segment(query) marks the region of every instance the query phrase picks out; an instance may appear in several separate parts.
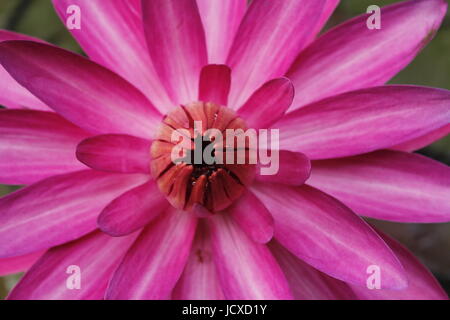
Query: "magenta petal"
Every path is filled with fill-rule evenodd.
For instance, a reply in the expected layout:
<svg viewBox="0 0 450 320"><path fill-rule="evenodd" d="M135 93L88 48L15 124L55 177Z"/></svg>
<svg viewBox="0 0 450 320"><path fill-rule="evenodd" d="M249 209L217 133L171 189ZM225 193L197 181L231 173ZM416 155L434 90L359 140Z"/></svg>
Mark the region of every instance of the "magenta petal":
<svg viewBox="0 0 450 320"><path fill-rule="evenodd" d="M377 264L383 272L383 288L405 288L407 284L403 268L393 253L378 235L364 221L335 199L320 191L309 186L293 187L257 183L252 188L260 199L273 215L275 222L275 238L285 247L298 257L317 269L334 277L347 282L365 286L368 275L366 271L369 266Z"/></svg>
<svg viewBox="0 0 450 320"><path fill-rule="evenodd" d="M228 58L227 63L233 70L232 90L230 96L230 105L235 109L243 104L254 91L269 80L283 76L299 53L307 43L319 20L326 0L318 0L313 1L305 0L286 0L282 1L264 0L254 0L250 5L244 18L239 28Z"/></svg>
<svg viewBox="0 0 450 320"><path fill-rule="evenodd" d="M405 142L390 148L391 149L402 151L415 151L422 148L427 146L432 143L450 134L450 123L444 126L425 135Z"/></svg>
<svg viewBox="0 0 450 320"><path fill-rule="evenodd" d="M208 228L204 224L199 223L188 261L181 277L173 291L172 295L172 299L177 300L220 300L224 299L223 294L218 277L216 267L213 260L213 254L211 244L211 240Z"/></svg>
<svg viewBox="0 0 450 320"><path fill-rule="evenodd" d="M381 30L370 30L366 25L369 14L364 14L345 23L331 30L314 42L300 54L287 74L294 84L296 91L303 93L296 95L291 110L294 110L312 102L341 93L384 84L412 61L417 54L433 37L440 25L445 14L447 6L446 1L440 0L416 0L401 2L381 9Z"/></svg>
<svg viewBox="0 0 450 320"><path fill-rule="evenodd" d="M273 218L270 213L260 200L249 191L247 191L234 205L227 210L227 211L238 226L253 240L260 243L267 243L272 239L274 232L274 223Z"/></svg>
<svg viewBox="0 0 450 320"><path fill-rule="evenodd" d="M102 212L98 218L97 222L100 229L112 236L121 236L129 234L143 227L148 223L166 210L169 205L166 199L160 191L154 181L150 181L125 193L112 201Z"/></svg>
<svg viewBox="0 0 450 320"><path fill-rule="evenodd" d="M288 299L292 298L291 293L286 280L279 266L267 247L263 244L257 243L252 240L238 227L234 221L225 215L218 214L209 219L209 224L212 234L213 256L225 298L233 300L267 300Z"/></svg>
<svg viewBox="0 0 450 320"><path fill-rule="evenodd" d="M142 1L143 18L145 33L148 45L148 49L156 70L162 82L173 101L179 104L185 104L197 100L199 75L202 67L207 64L207 51L202 23L195 0L180 0L174 1L160 0Z"/></svg>
<svg viewBox="0 0 450 320"><path fill-rule="evenodd" d="M76 151L76 155L79 161L96 170L113 172L130 173L150 173L150 153L151 141L136 137L127 135L100 135L86 139L79 144Z"/></svg>
<svg viewBox="0 0 450 320"><path fill-rule="evenodd" d="M272 124L281 119L291 104L294 96L294 89L292 84L288 78L278 78L270 81L264 84L256 91L253 94L242 107L238 109L238 115L242 117L250 128L258 129L263 128L269 128Z"/></svg>
<svg viewBox="0 0 450 320"><path fill-rule="evenodd" d="M73 240L90 232L96 228L96 218L104 207L116 197L128 190L145 182L149 177L141 174L128 175L122 174L109 174L88 170L52 177L15 192L0 199L0 258L8 257L26 254L44 249Z"/></svg>
<svg viewBox="0 0 450 320"><path fill-rule="evenodd" d="M24 255L7 258L0 259L0 276L22 272L24 272L28 270L45 252L45 251L40 251L31 253Z"/></svg>
<svg viewBox="0 0 450 320"><path fill-rule="evenodd" d="M0 65L0 105L14 109L20 109L24 108L48 111L50 110L47 106L13 79L7 71ZM0 30L0 42L12 40L26 40L40 42L41 40L24 35L5 30Z"/></svg>
<svg viewBox="0 0 450 320"><path fill-rule="evenodd" d="M225 65L210 65L203 67L200 77L199 94L199 100L206 102L211 102L225 106L227 105L229 92L231 83L231 69Z"/></svg>
<svg viewBox="0 0 450 320"><path fill-rule="evenodd" d="M247 4L247 0L231 0L223 1L197 0L197 3L205 32L209 63L225 63L231 46L237 30L246 11Z"/></svg>
<svg viewBox="0 0 450 320"><path fill-rule="evenodd" d="M403 222L445 222L450 221L450 168L443 164L420 155L395 151L384 150L368 154L347 158L318 161L313 162L312 173L308 183L339 199L358 214L379 219Z"/></svg>
<svg viewBox="0 0 450 320"><path fill-rule="evenodd" d="M145 94L150 101L164 114L172 105L155 71L147 50L147 46L142 25L141 0L117 0L111 1L93 0L89 1L81 0L52 0L57 12L64 24L73 13L68 13L67 9L72 5L76 5L80 8L81 16L81 29L75 29L69 30L89 57L89 58L122 76Z"/></svg>
<svg viewBox="0 0 450 320"><path fill-rule="evenodd" d="M282 149L303 152L311 159L324 159L354 155L391 147L429 133L450 123L450 91L423 87L409 86L383 86L346 93L317 102L288 114L272 127L280 129L280 145Z"/></svg>
<svg viewBox="0 0 450 320"><path fill-rule="evenodd" d="M257 171L256 179L261 182L277 183L281 183L287 185L301 185L309 178L311 169L311 162L305 155L301 153L288 151L284 150L279 151L278 167L278 171L274 174L261 174L264 173L260 170L265 166L259 164L259 168ZM275 163L271 163L272 167L276 165Z"/></svg>
<svg viewBox="0 0 450 320"><path fill-rule="evenodd" d="M86 167L76 159L75 154L76 145L83 139L87 137L87 133L53 112L48 112L28 110L0 110L0 183L18 185L29 184L54 175L85 169Z"/></svg>
<svg viewBox="0 0 450 320"><path fill-rule="evenodd" d="M51 46L28 41L8 41L0 44L0 62L17 81L58 113L80 127L97 134L112 133L128 134L146 138L150 137L160 122L161 115L139 91L123 79L111 71L85 58L70 52Z"/></svg>
<svg viewBox="0 0 450 320"><path fill-rule="evenodd" d="M427 268L421 264L417 258L402 245L392 238L379 232L385 241L392 249L404 267L408 277L409 283L408 287L402 290L371 290L364 287L350 286L359 299L382 300L448 300L448 296L438 282Z"/></svg>
<svg viewBox="0 0 450 320"><path fill-rule="evenodd" d="M324 8L316 25L313 32L311 34L309 39L308 44L313 41L314 41L317 35L322 29L326 24L328 20L331 16L336 8L339 4L341 0L326 0L326 2L324 6Z"/></svg>
<svg viewBox="0 0 450 320"><path fill-rule="evenodd" d="M75 241L50 249L24 276L8 296L8 300L80 300L103 299L109 279L123 256L138 235L134 234L126 237L114 238L97 231ZM80 289L70 289L71 279L78 270L80 274ZM72 266L80 269L68 269Z"/></svg>
<svg viewBox="0 0 450 320"><path fill-rule="evenodd" d="M125 299L169 299L173 289L181 275L188 259L198 219L186 212L170 209L158 217L154 222L144 229L139 237L127 253L119 267L114 274L107 291L106 299Z"/></svg>

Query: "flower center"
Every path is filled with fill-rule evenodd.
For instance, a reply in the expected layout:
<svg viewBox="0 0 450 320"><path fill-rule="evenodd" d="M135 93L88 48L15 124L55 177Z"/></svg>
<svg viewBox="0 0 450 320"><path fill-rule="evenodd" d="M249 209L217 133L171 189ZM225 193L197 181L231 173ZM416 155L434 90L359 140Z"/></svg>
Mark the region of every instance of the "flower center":
<svg viewBox="0 0 450 320"><path fill-rule="evenodd" d="M174 207L185 210L189 210L196 204L202 205L212 212L220 211L228 207L241 196L247 186L253 181L256 166L248 161L235 161L239 158L247 158L246 148L235 144L236 140L225 133L238 132L236 138L247 129L245 122L230 109L213 103L195 102L176 109L165 116L151 148L151 172L160 189Z"/></svg>

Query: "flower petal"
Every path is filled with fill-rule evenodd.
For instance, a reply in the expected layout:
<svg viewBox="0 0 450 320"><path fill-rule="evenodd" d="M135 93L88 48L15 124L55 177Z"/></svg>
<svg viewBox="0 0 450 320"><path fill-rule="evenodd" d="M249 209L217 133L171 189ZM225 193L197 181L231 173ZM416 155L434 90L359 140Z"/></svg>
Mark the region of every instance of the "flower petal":
<svg viewBox="0 0 450 320"><path fill-rule="evenodd" d="M159 0L143 1L142 5L144 26L149 52L157 72L170 97L178 104L185 104L196 100L198 91L198 81L201 69L207 62L207 51L202 23L195 0L179 0L175 1Z"/></svg>
<svg viewBox="0 0 450 320"><path fill-rule="evenodd" d="M214 264L212 256L211 237L208 229L200 220L197 229L196 234L188 261L181 277L173 291L172 295L172 299L179 300L223 300L224 298L218 277L216 267Z"/></svg>
<svg viewBox="0 0 450 320"><path fill-rule="evenodd" d="M265 83L256 91L238 111L238 115L244 119L249 127L254 129L269 128L272 124L281 119L291 104L294 96L294 89L292 84L288 78L278 78Z"/></svg>
<svg viewBox="0 0 450 320"><path fill-rule="evenodd" d="M412 222L425 223L450 221L450 204L449 200L450 188L450 168L443 164L420 155L395 151L384 150L368 154L347 158L319 161L313 162L312 176L307 183L337 198L359 214L379 219L403 222Z"/></svg>
<svg viewBox="0 0 450 320"><path fill-rule="evenodd" d="M120 174L109 174L89 170L52 177L17 191L0 199L0 257L3 258L25 254L44 249L76 239L95 229L96 225L96 218L103 208L116 197L127 190L145 182L148 176L139 174L130 175Z"/></svg>
<svg viewBox="0 0 450 320"><path fill-rule="evenodd" d="M45 249L44 251L40 251L31 253L25 255L6 258L0 259L0 276L22 272L26 271L45 253Z"/></svg>
<svg viewBox="0 0 450 320"><path fill-rule="evenodd" d="M112 135L101 135L88 138L81 142L78 146L76 151L76 155L79 161L96 170L112 172L131 173L150 173L150 153L151 141L136 137L127 135Z"/></svg>
<svg viewBox="0 0 450 320"><path fill-rule="evenodd" d="M309 43L313 41L314 41L317 35L322 29L324 27L336 8L340 2L340 0L326 0L326 2L324 6L324 8L318 21L313 32L311 33L308 44Z"/></svg>
<svg viewBox="0 0 450 320"><path fill-rule="evenodd" d="M127 80L147 96L162 113L166 112L172 105L155 71L149 55L142 26L141 0L116 0L112 1L96 0L52 0L55 8L64 24L75 13L67 11L70 6L78 6L80 10L80 29L73 28L69 30L86 53L92 60L117 73Z"/></svg>
<svg viewBox="0 0 450 320"><path fill-rule="evenodd" d="M250 5L244 18L239 28L228 58L227 63L233 70L232 90L230 96L230 105L235 109L243 104L254 91L268 80L283 76L296 57L306 44L319 19L325 4L325 0L310 1L306 0L288 0L282 1L260 0L254 0Z"/></svg>
<svg viewBox="0 0 450 320"><path fill-rule="evenodd" d="M127 253L119 267L116 271L109 285L106 296L107 299L168 299L181 274L187 262L195 232L197 220L194 215L172 209L158 217L154 222L144 229L139 237Z"/></svg>
<svg viewBox="0 0 450 320"><path fill-rule="evenodd" d="M227 210L231 217L242 230L253 240L260 243L267 243L272 239L274 232L274 223L273 218L270 213L260 200L249 191L247 191L234 205Z"/></svg>
<svg viewBox="0 0 450 320"><path fill-rule="evenodd" d="M8 296L8 300L96 300L103 299L109 279L125 253L136 238L137 234L119 238L114 238L97 231L78 240L50 249L24 276ZM76 272L79 272L80 280L80 289L70 289L71 280Z"/></svg>
<svg viewBox="0 0 450 320"><path fill-rule="evenodd" d="M0 83L2 84L0 87L0 105L14 109L20 109L25 108L48 111L50 110L45 104L14 80L6 70L0 65ZM26 40L40 42L40 40L21 34L16 33L6 30L0 30L0 42L12 40Z"/></svg>
<svg viewBox="0 0 450 320"><path fill-rule="evenodd" d="M349 156L373 151L379 149L388 148L424 135L450 123L450 91L423 87L407 86L383 86L351 92L325 99L290 113L272 127L280 129L280 145L282 149L303 152L312 160Z"/></svg>
<svg viewBox="0 0 450 320"><path fill-rule="evenodd" d="M440 25L445 15L447 4L442 0L414 0L402 2L381 9L381 29L371 30L366 26L369 15L364 14L345 23L331 30L318 39L300 54L286 75L294 82L296 92L302 93L295 96L291 111L315 101L345 92L384 84L411 62L418 53L433 37Z"/></svg>
<svg viewBox="0 0 450 320"><path fill-rule="evenodd" d="M279 266L266 246L252 241L236 224L234 221L225 215L218 214L209 219L209 225L212 231L212 238L213 256L225 298L233 300L267 300L288 299L292 298L291 293L286 280Z"/></svg>
<svg viewBox="0 0 450 320"><path fill-rule="evenodd" d="M17 81L59 114L81 127L91 132L99 134L106 133L120 133L134 135L148 138L160 123L161 116L146 98L136 88L114 73L76 54L51 46L28 41L8 41L0 43L0 62Z"/></svg>
<svg viewBox="0 0 450 320"><path fill-rule="evenodd" d="M280 185L261 184L257 183L252 189L272 214L275 220L275 238L285 247L298 257L315 268L331 276L347 282L366 286L367 268L372 265L380 266L383 273L383 287L388 288L394 288L399 289L407 286L403 268L389 248L377 234L371 229L369 225L335 199L309 186L291 187Z"/></svg>
<svg viewBox="0 0 450 320"><path fill-rule="evenodd" d="M197 0L197 4L204 27L208 52L208 59L209 63L225 63L231 46L237 30L246 11L247 5L247 0L230 0L226 1L218 0Z"/></svg>
<svg viewBox="0 0 450 320"><path fill-rule="evenodd" d="M88 134L53 112L48 112L28 110L0 110L0 159L0 183L16 185L29 184L54 175L87 168L75 158L75 153L76 146L82 139L86 138Z"/></svg>
<svg viewBox="0 0 450 320"><path fill-rule="evenodd" d="M427 146L432 143L450 134L450 123L444 126L425 135L418 138L413 139L392 147L390 149L402 151L415 151L422 148Z"/></svg>
<svg viewBox="0 0 450 320"><path fill-rule="evenodd" d="M123 236L131 233L143 227L168 208L169 204L158 188L154 181L151 181L128 191L112 201L102 212L98 218L97 222L100 229L111 236Z"/></svg>
<svg viewBox="0 0 450 320"><path fill-rule="evenodd" d="M200 78L199 93L199 100L205 102L211 102L225 106L227 105L229 92L231 83L231 69L225 65L208 65L203 68L201 72Z"/></svg>
<svg viewBox="0 0 450 320"><path fill-rule="evenodd" d="M311 169L311 161L302 153L280 150L278 159L274 159L273 152L271 160L269 164L274 169L270 169L270 171L275 170L274 166L278 166L278 171L274 174L265 174L261 169L265 167L259 164L259 169L256 176L257 181L272 183L279 183L287 185L301 185L309 178Z"/></svg>

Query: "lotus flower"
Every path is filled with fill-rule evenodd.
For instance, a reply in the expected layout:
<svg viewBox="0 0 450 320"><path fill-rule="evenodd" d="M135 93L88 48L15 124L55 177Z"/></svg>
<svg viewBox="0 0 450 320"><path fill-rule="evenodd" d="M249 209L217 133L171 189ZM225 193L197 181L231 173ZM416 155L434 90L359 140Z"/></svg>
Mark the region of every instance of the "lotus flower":
<svg viewBox="0 0 450 320"><path fill-rule="evenodd" d="M368 30L365 13L317 37L339 0L253 0L249 6L246 0L213 1L209 0L54 0L54 6L64 22L70 4L81 8L81 29L71 30L89 59L24 35L0 31L1 103L9 109L0 110L0 183L28 186L0 199L0 273L28 270L10 294L9 299L442 299L448 298L431 274L402 245L373 228L359 216L402 222L441 222L450 220L450 168L412 152L449 133L450 124L450 91L414 86L383 85L406 66L435 34L448 8L444 0L411 0L383 8L381 30ZM201 120L209 128L229 128L280 129L279 170L275 175L260 175L259 165L240 164L223 166L169 162L170 133L179 128L192 129L192 120ZM66 286L71 265L80 268L80 288ZM379 267L380 289L368 287L370 266Z"/></svg>

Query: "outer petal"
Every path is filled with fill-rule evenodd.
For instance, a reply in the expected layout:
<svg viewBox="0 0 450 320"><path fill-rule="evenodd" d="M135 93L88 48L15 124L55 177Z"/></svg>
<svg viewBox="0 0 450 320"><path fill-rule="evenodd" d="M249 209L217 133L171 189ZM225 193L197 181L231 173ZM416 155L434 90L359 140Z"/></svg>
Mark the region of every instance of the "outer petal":
<svg viewBox="0 0 450 320"><path fill-rule="evenodd" d="M420 263L417 258L402 245L395 240L386 235L380 234L386 242L392 249L403 265L409 279L409 286L403 290L370 290L365 287L350 286L359 299L382 300L447 300L448 296L428 269Z"/></svg>
<svg viewBox="0 0 450 320"><path fill-rule="evenodd" d="M16 82L4 68L0 65L0 104L6 107L15 109L28 108L40 110L50 110L45 104L34 96L26 89ZM0 30L0 42L11 40L27 40L40 42L40 40L24 35L5 30Z"/></svg>
<svg viewBox="0 0 450 320"><path fill-rule="evenodd" d="M81 18L81 29L71 29L72 34L90 58L94 61L116 72L142 91L155 105L158 109L164 113L173 105L170 101L155 71L149 55L142 26L141 7L141 0L116 0L112 1L96 0L52 0L57 12L64 23L74 13L67 11L69 7L75 5L80 8Z"/></svg>
<svg viewBox="0 0 450 320"><path fill-rule="evenodd" d="M278 167L276 174L266 174L261 170L266 166L259 165L259 169L257 172L256 179L261 182L278 183L289 185L301 185L309 178L311 169L311 162L303 153L292 152L280 149L278 159L274 158L273 153L272 156L271 161L268 166L272 166L271 171Z"/></svg>
<svg viewBox="0 0 450 320"><path fill-rule="evenodd" d="M81 142L78 146L76 151L76 155L79 161L94 169L102 171L129 173L150 173L150 153L151 141L127 135L101 135L89 138Z"/></svg>
<svg viewBox="0 0 450 320"><path fill-rule="evenodd" d="M140 92L130 84L112 72L80 56L52 46L26 41L8 41L0 44L0 62L18 82L43 101L54 110L80 127L97 134L106 133L121 133L139 136L146 138L150 136L160 121L160 114Z"/></svg>
<svg viewBox="0 0 450 320"><path fill-rule="evenodd" d="M86 167L76 159L74 152L77 144L88 135L88 134L56 114L48 112L27 110L0 110L0 182L15 185L30 184L53 175L80 170Z"/></svg>
<svg viewBox="0 0 450 320"><path fill-rule="evenodd" d="M198 6L206 36L206 41L208 52L208 57L209 63L225 63L231 46L237 30L245 13L247 5L247 0L230 0L226 1L220 0L197 0Z"/></svg>
<svg viewBox="0 0 450 320"><path fill-rule="evenodd" d="M195 231L197 219L188 213L171 209L143 230L141 234L126 255L120 266L116 271L109 285L106 296L107 299L168 299L174 287L181 275L187 261Z"/></svg>
<svg viewBox="0 0 450 320"><path fill-rule="evenodd" d="M0 276L22 272L26 271L45 253L45 249L44 251L40 251L20 256L13 257L0 259Z"/></svg>
<svg viewBox="0 0 450 320"><path fill-rule="evenodd" d="M131 188L144 182L148 176L137 174L133 175L115 174L107 174L89 170L52 177L20 190L0 199L0 257L2 258L26 254L64 243L80 237L96 228L96 218L102 209L116 197Z"/></svg>
<svg viewBox="0 0 450 320"><path fill-rule="evenodd" d="M212 229L212 240L214 261L217 268L222 288L226 299L236 300L259 299L273 300L280 299L292 299L291 293L285 278L279 266L266 246L252 241L230 218L225 215L218 214L211 218L209 224Z"/></svg>
<svg viewBox="0 0 450 320"><path fill-rule="evenodd" d="M282 149L304 152L310 159L322 159L340 157L359 154L394 146L429 133L450 123L450 91L445 90L411 86L383 86L351 92L325 99L290 113L272 127L280 129L280 144Z"/></svg>
<svg viewBox="0 0 450 320"><path fill-rule="evenodd" d="M317 35L322 29L326 24L328 20L331 16L338 5L340 1L341 0L326 0L326 2L324 6L324 8L320 17L313 32L312 32L310 36L309 41L310 42L314 41Z"/></svg>
<svg viewBox="0 0 450 320"><path fill-rule="evenodd" d="M291 104L294 97L294 89L292 84L288 78L278 78L265 83L256 91L238 111L239 116L246 120L247 125L251 128L257 129L264 128L269 128L272 124L281 119Z"/></svg>
<svg viewBox="0 0 450 320"><path fill-rule="evenodd" d="M195 0L179 0L175 1L159 0L142 1L144 27L149 51L156 70L161 80L173 101L183 104L195 101L197 97L199 75L202 67L207 64L207 53L203 28L197 5Z"/></svg>
<svg viewBox="0 0 450 320"><path fill-rule="evenodd" d="M313 162L312 176L307 183L336 197L359 214L379 219L390 220L402 222L445 222L450 221L450 168L443 164L420 155L387 150L349 158L318 161Z"/></svg>
<svg viewBox="0 0 450 320"><path fill-rule="evenodd" d="M227 62L233 71L232 90L230 96L230 105L234 108L241 106L255 90L268 80L283 76L300 51L306 44L319 19L325 4L326 0L287 0L283 1L261 0L253 0L239 28Z"/></svg>
<svg viewBox="0 0 450 320"><path fill-rule="evenodd" d="M90 234L80 239L51 249L29 270L12 291L8 297L9 300L70 300L103 299L109 279L125 253L136 238L136 234L119 238L113 238L98 231ZM71 274L80 271L80 289L70 289ZM80 268L76 270L69 269L71 266Z"/></svg>
<svg viewBox="0 0 450 320"><path fill-rule="evenodd" d="M227 105L231 82L231 69L225 65L208 65L203 68L201 72L200 78L199 91L199 100L206 102L213 102L225 106Z"/></svg>
<svg viewBox="0 0 450 320"><path fill-rule="evenodd" d="M425 135L405 142L400 144L390 148L392 149L402 151L414 151L422 148L450 134L450 123L444 126Z"/></svg>
<svg viewBox="0 0 450 320"><path fill-rule="evenodd" d="M301 53L287 74L294 84L297 93L291 111L310 103L337 94L367 87L382 85L411 62L417 54L433 37L439 27L446 12L447 4L442 0L414 0L395 4L381 9L381 30L370 30L366 25L369 15L365 14L349 21L331 30L317 40Z"/></svg>
<svg viewBox="0 0 450 320"><path fill-rule="evenodd" d="M257 184L252 188L256 194L271 212L275 220L275 238L285 247L297 256L312 266L329 275L347 282L366 286L367 268L372 265L378 265L383 271L384 281L382 285L386 288L394 288L399 289L407 286L403 268L392 252L379 236L359 217L333 198L309 186L304 186L295 188L280 185Z"/></svg>
<svg viewBox="0 0 450 320"><path fill-rule="evenodd" d="M169 204L158 188L154 181L150 181L125 193L113 201L103 210L98 219L98 224L101 230L113 236L121 236L129 234L143 227L148 223L166 210Z"/></svg>
<svg viewBox="0 0 450 320"><path fill-rule="evenodd" d="M172 299L179 300L222 300L224 298L218 277L216 267L213 261L213 254L211 244L211 236L207 227L200 222L197 229L195 238L187 264L180 279L175 287L172 295Z"/></svg>

